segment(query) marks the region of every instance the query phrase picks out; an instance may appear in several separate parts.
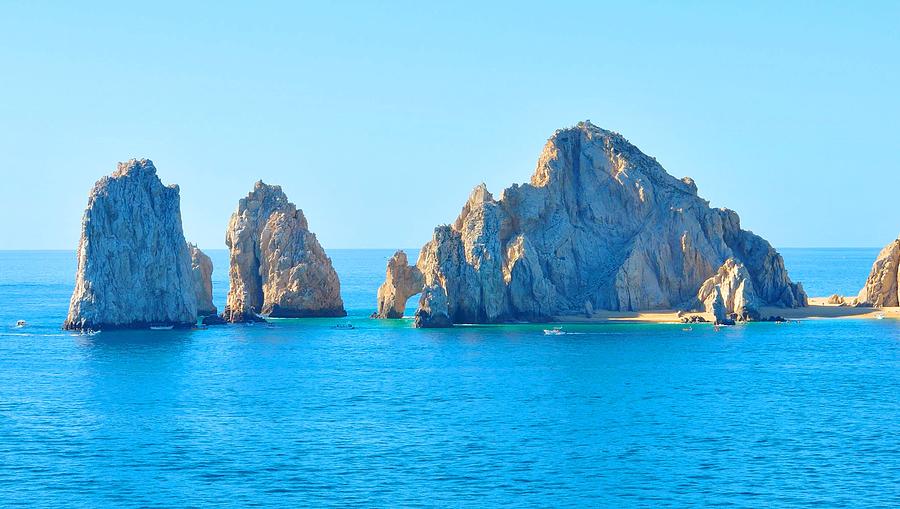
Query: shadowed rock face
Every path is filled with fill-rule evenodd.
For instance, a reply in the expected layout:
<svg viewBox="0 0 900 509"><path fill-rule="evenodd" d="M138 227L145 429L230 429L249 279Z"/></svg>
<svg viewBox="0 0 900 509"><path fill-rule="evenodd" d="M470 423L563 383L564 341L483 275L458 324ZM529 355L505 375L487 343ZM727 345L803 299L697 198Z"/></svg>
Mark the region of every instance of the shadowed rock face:
<svg viewBox="0 0 900 509"><path fill-rule="evenodd" d="M310 232L303 212L290 203L279 186L268 185L259 181L248 196L240 200L237 211L232 215L226 235L226 243L230 250L230 287L223 318L228 321L235 322L260 320L257 314L279 317L345 316L338 277L315 235Z"/></svg>
<svg viewBox="0 0 900 509"><path fill-rule="evenodd" d="M690 307L696 302L698 290L730 258L744 267L760 304L789 307L806 306L806 295L801 286L790 282L781 257L765 240L742 228L734 211L710 208L708 202L699 197L693 180L670 177L660 165L617 134L584 122L575 127L558 131L548 140L529 184L511 186L496 200L483 184L475 188L454 224L436 227L432 239L421 249L416 266L423 276L423 288L430 289L420 297L421 326L444 326L447 319L453 323L484 323L514 320L538 321L561 315L585 314L595 310L633 311Z"/></svg>
<svg viewBox="0 0 900 509"><path fill-rule="evenodd" d="M156 175L156 170L151 161L144 159L120 163L112 175L100 179L91 190L83 219L75 287L64 327L68 329L83 329L145 328L151 325L193 326L196 322L197 311L191 267L191 256L183 234L180 211L179 189L176 185L164 186Z"/></svg>
<svg viewBox="0 0 900 509"><path fill-rule="evenodd" d="M893 307L900 305L900 284L898 284L898 267L900 267L900 238L893 241L881 250L874 263L865 285L859 293L857 298L858 306Z"/></svg>
<svg viewBox="0 0 900 509"><path fill-rule="evenodd" d="M213 270L212 260L195 245L189 243L188 246L191 258L191 265L198 316L217 315L217 309L212 300L212 282L211 278Z"/></svg>

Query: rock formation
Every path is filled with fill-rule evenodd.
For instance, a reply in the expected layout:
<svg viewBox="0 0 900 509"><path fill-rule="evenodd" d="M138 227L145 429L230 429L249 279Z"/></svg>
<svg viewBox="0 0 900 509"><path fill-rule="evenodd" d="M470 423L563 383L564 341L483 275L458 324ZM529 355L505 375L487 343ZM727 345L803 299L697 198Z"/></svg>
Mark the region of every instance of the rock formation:
<svg viewBox="0 0 900 509"><path fill-rule="evenodd" d="M596 310L631 311L690 307L697 301L698 289L730 259L743 268L744 288L752 288L760 305L795 307L806 305L807 297L801 286L790 282L781 257L764 239L742 229L736 212L713 208L697 194L697 187L690 178L677 179L666 173L656 160L642 153L621 136L586 122L557 132L548 140L529 184L511 186L496 200L483 184L475 188L454 224L436 227L432 239L421 249L416 266L423 278L417 323L421 326L442 326L448 323L482 323L514 320L541 321L557 316L586 314ZM386 281L377 308L396 307L386 298L408 294L407 288L391 290L392 281Z"/></svg>
<svg viewBox="0 0 900 509"><path fill-rule="evenodd" d="M827 298L825 302L828 305L840 306L844 306L848 304L847 299L839 294L833 294Z"/></svg>
<svg viewBox="0 0 900 509"><path fill-rule="evenodd" d="M191 257L182 230L179 191L177 185L163 186L151 161L144 159L119 163L117 170L110 176L101 178L91 190L82 223L82 232L77 254L78 262L75 286L64 328L73 329L145 328L151 325L170 325L180 327L190 327L196 325L197 309L191 270Z"/></svg>
<svg viewBox="0 0 900 509"><path fill-rule="evenodd" d="M309 231L307 221L302 211L289 201L279 186L267 185L260 181L246 198L241 199L236 212L232 215L226 234L226 243L230 250L230 288L222 318L230 322L257 321L260 314L275 317L345 316L338 277L315 235Z"/></svg>
<svg viewBox="0 0 900 509"><path fill-rule="evenodd" d="M900 284L898 284L898 267L900 267L900 239L896 239L882 249L873 265L865 285L858 294L857 301L859 306L892 307L900 305Z"/></svg>
<svg viewBox="0 0 900 509"><path fill-rule="evenodd" d="M388 262L385 282L378 288L378 303L379 307L376 313L377 318L402 318L407 300L412 296L421 292L423 287L422 274L415 266L409 266L405 252L397 251Z"/></svg>
<svg viewBox="0 0 900 509"><path fill-rule="evenodd" d="M745 266L733 258L729 258L719 269L716 274L705 281L698 292L697 300L701 303L705 311L713 314L717 323L726 323L732 321L746 321L759 319L759 300L753 287L752 279Z"/></svg>
<svg viewBox="0 0 900 509"><path fill-rule="evenodd" d="M197 311L198 316L202 317L217 314L217 309L212 300L212 279L213 265L211 259L195 245L189 243L188 248L190 253L193 284L196 301Z"/></svg>

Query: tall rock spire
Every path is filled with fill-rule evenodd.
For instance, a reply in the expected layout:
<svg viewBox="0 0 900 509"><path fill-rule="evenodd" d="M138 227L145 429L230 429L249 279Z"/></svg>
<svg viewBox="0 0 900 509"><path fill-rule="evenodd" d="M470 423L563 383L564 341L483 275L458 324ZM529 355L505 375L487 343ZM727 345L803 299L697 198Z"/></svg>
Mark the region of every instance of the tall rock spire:
<svg viewBox="0 0 900 509"><path fill-rule="evenodd" d="M75 286L64 328L72 329L144 328L156 324L189 327L196 323L197 310L191 271L191 258L182 230L179 191L176 185L164 186L156 174L156 169L150 160L142 159L120 163L112 175L100 179L91 190L83 219Z"/></svg>
<svg viewBox="0 0 900 509"><path fill-rule="evenodd" d="M236 322L260 320L259 316L288 317L346 316L340 293L340 283L330 261L313 233L309 231L307 221L302 211L289 201L279 186L272 186L259 181L248 196L240 200L237 210L232 216L226 234L226 244L230 251L230 286L223 317L227 321Z"/></svg>

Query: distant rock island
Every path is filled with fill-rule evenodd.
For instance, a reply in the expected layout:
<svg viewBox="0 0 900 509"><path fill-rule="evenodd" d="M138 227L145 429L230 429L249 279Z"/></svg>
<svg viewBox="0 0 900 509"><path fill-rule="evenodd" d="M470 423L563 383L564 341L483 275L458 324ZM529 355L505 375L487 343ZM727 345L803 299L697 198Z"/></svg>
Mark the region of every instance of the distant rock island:
<svg viewBox="0 0 900 509"><path fill-rule="evenodd" d="M64 328L73 330L84 329L145 328L155 325L193 327L197 320L197 300L192 272L190 251L183 234L180 208L179 189L176 185L164 186L157 176L153 163L148 159L132 160L120 164L112 175L100 179L90 192L87 208L83 217L81 238L77 252L78 262L75 286Z"/></svg>
<svg viewBox="0 0 900 509"><path fill-rule="evenodd" d="M632 311L670 309L700 310L721 320L760 319L760 306L792 308L805 306L808 298L801 285L791 282L780 255L761 237L742 229L735 211L711 208L699 195L691 178L677 179L669 175L655 159L642 153L622 136L584 121L573 128L559 130L547 141L530 183L508 187L496 200L483 184L475 188L453 225L439 225L420 252L415 266L402 266L406 255L398 252L389 262L386 280L378 291L378 316L389 318L401 314L408 296L421 293L414 321L418 327L439 327L459 323L488 323L510 321L544 321L571 315L590 316L597 310Z"/></svg>
<svg viewBox="0 0 900 509"><path fill-rule="evenodd" d="M279 186L268 185L259 180L247 197L240 200L236 212L232 215L226 233L226 244L230 251L230 288L222 318L230 322L259 321L261 315L276 317L333 317L346 316L340 292L340 282L330 260L309 228L303 212L290 202Z"/></svg>

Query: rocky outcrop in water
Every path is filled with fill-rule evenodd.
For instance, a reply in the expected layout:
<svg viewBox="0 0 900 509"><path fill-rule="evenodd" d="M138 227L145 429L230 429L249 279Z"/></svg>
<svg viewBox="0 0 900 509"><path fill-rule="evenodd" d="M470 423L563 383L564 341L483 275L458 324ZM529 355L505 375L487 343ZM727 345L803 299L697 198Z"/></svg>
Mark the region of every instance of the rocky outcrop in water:
<svg viewBox="0 0 900 509"><path fill-rule="evenodd" d="M78 262L75 286L64 328L69 329L145 328L152 325L170 325L178 327L190 327L196 324L197 310L191 267L191 256L182 231L179 190L176 185L165 186L161 182L151 161L143 159L120 163L112 175L100 179L91 190L82 223L82 232L77 254Z"/></svg>
<svg viewBox="0 0 900 509"><path fill-rule="evenodd" d="M697 299L707 313L712 313L718 323L725 323L729 321L747 321L760 319L759 300L753 287L752 278L744 265L730 258L719 269L716 274L703 283L698 293Z"/></svg>
<svg viewBox="0 0 900 509"><path fill-rule="evenodd" d="M882 249L873 265L865 285L858 294L857 303L861 306L886 307L894 307L900 305L900 284L898 284L898 267L900 267L900 239L896 239Z"/></svg>
<svg viewBox="0 0 900 509"><path fill-rule="evenodd" d="M419 307L415 313L414 322L416 327L450 327L454 324L448 312L449 306L447 293L444 288L436 284L432 284L424 287L420 301Z"/></svg>
<svg viewBox="0 0 900 509"><path fill-rule="evenodd" d="M670 177L656 160L642 153L620 135L586 123L556 132L546 144L530 183L509 187L496 200L483 184L475 188L454 224L436 227L432 239L422 248L416 266L422 275L424 291L419 301L418 326L443 326L448 323L486 323L515 320L542 321L556 316L588 314L594 310L633 311L693 307L700 287L730 259L744 268L746 281L751 284L760 305L795 307L806 305L807 297L801 286L790 281L780 255L765 240L741 228L736 212L712 208L698 194L693 180ZM385 288L380 294L391 295L391 288ZM387 301L378 301L381 310Z"/></svg>
<svg viewBox="0 0 900 509"><path fill-rule="evenodd" d="M407 255L402 251L397 251L388 262L385 282L379 287L377 295L378 303L377 318L402 318L408 298L421 292L423 287L422 275L418 268L408 264Z"/></svg>
<svg viewBox="0 0 900 509"><path fill-rule="evenodd" d="M217 314L217 309L212 300L212 279L213 265L211 259L195 245L189 243L188 248L190 253L193 284L197 308L197 314L202 317Z"/></svg>
<svg viewBox="0 0 900 509"><path fill-rule="evenodd" d="M260 181L256 183L252 192L240 201L236 212L232 215L226 234L226 243L230 251L230 286L223 318L230 322L257 321L260 315L279 317L345 316L338 277L315 235L309 231L307 221L302 211L289 201L279 186L267 185Z"/></svg>

